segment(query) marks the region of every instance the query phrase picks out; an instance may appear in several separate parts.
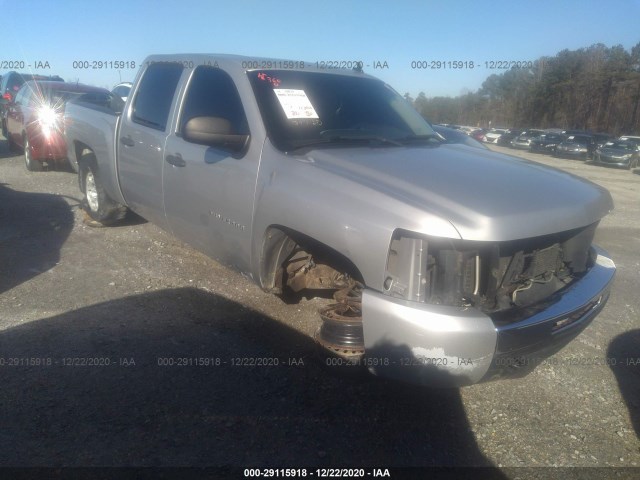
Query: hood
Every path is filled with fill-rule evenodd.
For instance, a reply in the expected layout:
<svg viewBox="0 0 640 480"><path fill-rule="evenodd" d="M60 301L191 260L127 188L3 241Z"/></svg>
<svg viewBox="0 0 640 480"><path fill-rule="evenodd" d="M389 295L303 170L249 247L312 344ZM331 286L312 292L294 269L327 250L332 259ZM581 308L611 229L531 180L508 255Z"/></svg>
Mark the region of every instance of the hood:
<svg viewBox="0 0 640 480"><path fill-rule="evenodd" d="M605 155L619 157L629 156L633 155L633 152L624 149L616 148L601 147L599 150L600 153Z"/></svg>
<svg viewBox="0 0 640 480"><path fill-rule="evenodd" d="M436 146L319 149L309 152L305 158L315 166L380 192L397 201L416 207L451 223L463 239L485 241L504 241L550 234L585 226L598 221L614 207L608 190L591 182L556 169L505 155L457 144Z"/></svg>

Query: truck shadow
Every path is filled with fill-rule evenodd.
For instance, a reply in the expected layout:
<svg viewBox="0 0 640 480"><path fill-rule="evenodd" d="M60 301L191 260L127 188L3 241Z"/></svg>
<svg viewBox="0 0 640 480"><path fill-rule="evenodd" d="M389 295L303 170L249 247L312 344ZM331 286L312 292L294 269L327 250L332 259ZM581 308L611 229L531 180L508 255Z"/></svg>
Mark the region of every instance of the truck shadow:
<svg viewBox="0 0 640 480"><path fill-rule="evenodd" d="M358 373L347 374L322 360L312 339L270 318L230 300L189 287L130 296L24 324L0 333L0 352L4 363L2 383L3 427L0 436L0 464L19 466L38 465L233 466L252 467L383 466L492 466L476 445L458 389L432 389L400 384ZM492 473L504 478L499 470L490 468Z"/></svg>
<svg viewBox="0 0 640 480"><path fill-rule="evenodd" d="M72 208L61 196L49 194L20 192L12 189L5 184L0 183L0 293L10 289L54 267L60 259L60 250L73 228L74 220Z"/></svg>
<svg viewBox="0 0 640 480"><path fill-rule="evenodd" d="M624 333L614 338L608 347L607 356L610 362L610 368L616 377L621 394L625 402L637 437L640 438L640 329L636 329Z"/></svg>

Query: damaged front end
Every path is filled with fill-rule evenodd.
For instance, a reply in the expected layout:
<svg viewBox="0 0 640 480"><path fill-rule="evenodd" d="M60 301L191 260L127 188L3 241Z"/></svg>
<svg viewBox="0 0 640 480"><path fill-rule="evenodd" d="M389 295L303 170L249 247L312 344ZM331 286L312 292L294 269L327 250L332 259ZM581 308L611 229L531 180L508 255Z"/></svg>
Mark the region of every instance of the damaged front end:
<svg viewBox="0 0 640 480"><path fill-rule="evenodd" d="M583 276L595 263L595 254L591 246L597 225L596 223L586 227L536 238L502 242L481 242L412 236L408 232L396 231L391 243L384 286L386 294L394 297L436 305L444 305L460 307L473 307L494 318L500 323L515 321L521 316L514 312L526 308L545 308L545 300Z"/></svg>
<svg viewBox="0 0 640 480"><path fill-rule="evenodd" d="M605 252L591 245L598 222L585 227L528 239L498 242L481 242L427 237L400 230L395 232L391 242L382 293L365 291L363 302L365 348L367 355L385 356L390 364L383 368L374 368L374 373L420 383L436 383L461 385L514 373L525 373L523 366L535 366L542 359L558 350L581 331L605 305L616 267Z"/></svg>

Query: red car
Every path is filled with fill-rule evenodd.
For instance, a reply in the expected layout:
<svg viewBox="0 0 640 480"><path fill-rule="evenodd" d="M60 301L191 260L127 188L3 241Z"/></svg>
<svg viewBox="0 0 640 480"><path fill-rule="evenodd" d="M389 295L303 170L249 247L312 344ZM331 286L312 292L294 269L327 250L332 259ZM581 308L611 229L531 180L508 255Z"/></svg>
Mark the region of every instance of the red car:
<svg viewBox="0 0 640 480"><path fill-rule="evenodd" d="M87 100L92 103L108 102L111 96L110 92L106 89L80 84L75 84L57 81L28 81L18 91L13 102L7 105L7 137L10 149L15 150L21 147L24 151L26 169L33 171L42 170L43 161L52 166L68 165L66 142L64 136L63 114L66 102L71 99L81 97L94 97Z"/></svg>

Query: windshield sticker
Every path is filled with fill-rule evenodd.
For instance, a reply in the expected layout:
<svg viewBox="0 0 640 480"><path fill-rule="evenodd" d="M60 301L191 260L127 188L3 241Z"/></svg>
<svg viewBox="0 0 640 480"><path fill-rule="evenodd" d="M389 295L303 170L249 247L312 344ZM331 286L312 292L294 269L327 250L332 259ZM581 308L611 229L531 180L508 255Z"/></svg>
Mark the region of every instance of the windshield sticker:
<svg viewBox="0 0 640 480"><path fill-rule="evenodd" d="M300 119L302 118L315 119L319 118L304 90L292 89L273 89L288 119Z"/></svg>
<svg viewBox="0 0 640 480"><path fill-rule="evenodd" d="M257 78L263 81L265 81L271 83L274 87L278 87L280 85L281 81L280 79L270 76L265 73L262 72L257 74Z"/></svg>

